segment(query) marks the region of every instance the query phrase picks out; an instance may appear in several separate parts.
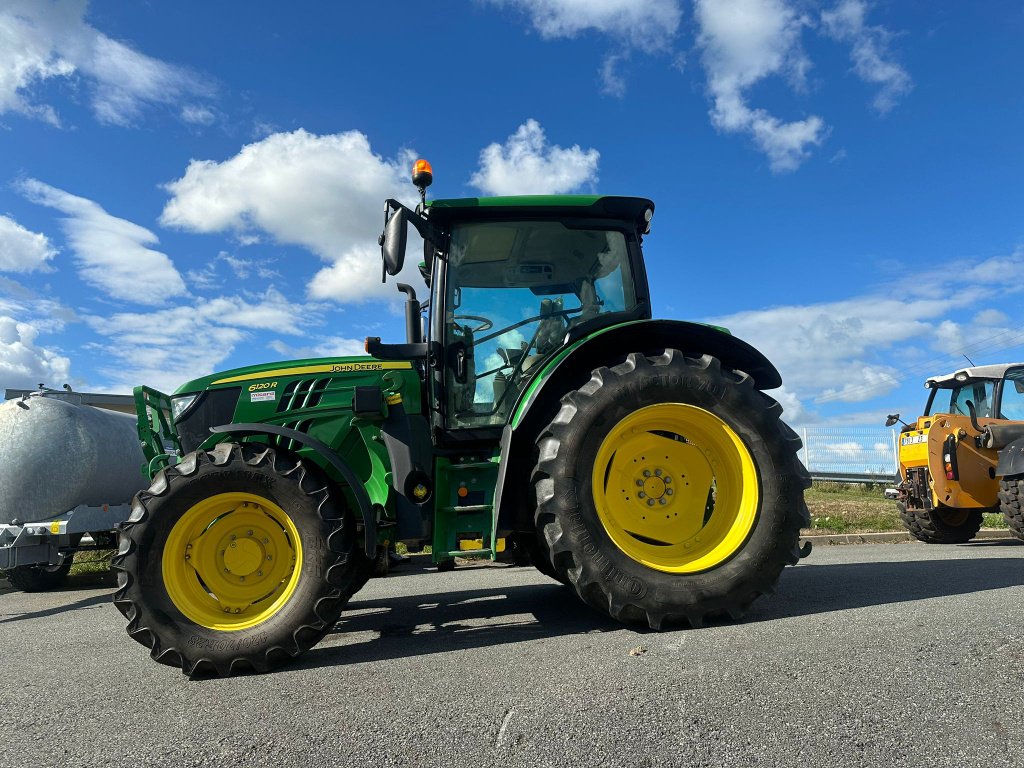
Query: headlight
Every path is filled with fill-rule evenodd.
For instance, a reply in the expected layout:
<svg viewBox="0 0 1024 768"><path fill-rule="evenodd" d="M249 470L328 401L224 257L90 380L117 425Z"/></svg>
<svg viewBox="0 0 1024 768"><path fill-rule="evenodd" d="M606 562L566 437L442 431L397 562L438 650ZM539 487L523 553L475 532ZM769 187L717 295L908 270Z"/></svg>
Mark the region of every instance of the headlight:
<svg viewBox="0 0 1024 768"><path fill-rule="evenodd" d="M191 406L198 396L198 393L176 397L171 399L172 417L172 421L177 421L182 414Z"/></svg>

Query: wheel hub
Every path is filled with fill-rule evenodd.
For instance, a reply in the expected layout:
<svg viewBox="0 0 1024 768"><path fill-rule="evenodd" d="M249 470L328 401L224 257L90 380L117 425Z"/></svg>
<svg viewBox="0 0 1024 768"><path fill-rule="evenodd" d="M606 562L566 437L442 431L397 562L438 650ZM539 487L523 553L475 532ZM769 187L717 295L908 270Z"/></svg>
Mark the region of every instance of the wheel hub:
<svg viewBox="0 0 1024 768"><path fill-rule="evenodd" d="M750 453L735 432L721 419L709 411L685 404L668 403L645 407L622 419L604 438L595 461L592 484L596 510L607 533L625 554L649 567L670 572L694 572L720 564L738 549L753 526L758 504L758 481Z"/></svg>
<svg viewBox="0 0 1024 768"><path fill-rule="evenodd" d="M203 500L184 513L172 530L164 550L164 582L172 601L190 619L203 626L223 630L243 629L257 625L277 612L292 593L297 583L297 569L301 562L301 547L294 523L280 507L267 499L246 493L224 493Z"/></svg>

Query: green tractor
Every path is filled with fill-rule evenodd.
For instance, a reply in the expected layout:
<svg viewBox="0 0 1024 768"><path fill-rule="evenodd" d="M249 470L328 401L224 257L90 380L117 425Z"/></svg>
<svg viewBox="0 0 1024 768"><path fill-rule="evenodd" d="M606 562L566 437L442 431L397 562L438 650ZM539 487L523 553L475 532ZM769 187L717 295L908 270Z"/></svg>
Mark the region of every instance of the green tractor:
<svg viewBox="0 0 1024 768"><path fill-rule="evenodd" d="M119 536L117 606L127 618L129 635L152 650L151 656L192 676L270 670L316 645L397 541L430 542L438 569L451 568L457 555L530 562L599 611L623 622L659 629L721 617L739 618L755 598L773 591L783 567L799 560L799 530L809 523L803 496L810 479L797 457L801 441L780 419L782 407L763 391L781 385L780 374L764 356L720 327L653 318L641 246L655 208L649 199L605 196L530 196L426 201L430 165L418 160L412 177L423 202L414 210L388 199L381 243L385 274L395 276L403 269L409 226L423 236L425 260L419 267L431 293L423 304L406 284L406 343L366 342L367 357L308 359L229 370L185 383L171 397L145 387L136 388L139 428L153 484L138 495Z"/></svg>

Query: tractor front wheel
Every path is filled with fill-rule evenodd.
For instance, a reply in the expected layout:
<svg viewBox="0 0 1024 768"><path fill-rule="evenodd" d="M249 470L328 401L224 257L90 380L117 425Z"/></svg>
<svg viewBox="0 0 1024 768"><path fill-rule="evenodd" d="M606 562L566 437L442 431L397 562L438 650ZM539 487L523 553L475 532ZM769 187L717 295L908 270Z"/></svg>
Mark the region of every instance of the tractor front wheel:
<svg viewBox="0 0 1024 768"><path fill-rule="evenodd" d="M225 677L243 671L269 671L308 650L328 632L368 569L358 555L353 516L318 469L294 456L257 444L220 444L210 452L194 452L158 474L149 489L136 495L129 520L121 528L118 553L111 564L119 571L114 603L128 619L128 635L149 648L155 661L180 668L189 676L213 673Z"/></svg>
<svg viewBox="0 0 1024 768"><path fill-rule="evenodd" d="M756 388L748 374L723 369L713 356L688 357L673 349L655 357L632 353L621 364L594 370L588 383L563 397L560 411L538 439L539 458L533 476L537 502L537 522L552 566L587 603L621 621L646 624L655 629L686 622L696 628L708 618L725 615L738 619L756 597L773 592L783 566L799 561L799 530L809 522L802 494L810 479L797 458L801 440L780 420L781 406Z"/></svg>
<svg viewBox="0 0 1024 768"><path fill-rule="evenodd" d="M915 509L908 509L903 502L898 502L897 507L900 517L908 531L921 542L931 544L954 544L965 543L974 538L982 525L983 509L954 508L941 506L931 510Z"/></svg>
<svg viewBox="0 0 1024 768"><path fill-rule="evenodd" d="M1011 533L1017 538L1024 541L1024 476L1020 475L1001 479L999 495L1000 501L1000 508Z"/></svg>

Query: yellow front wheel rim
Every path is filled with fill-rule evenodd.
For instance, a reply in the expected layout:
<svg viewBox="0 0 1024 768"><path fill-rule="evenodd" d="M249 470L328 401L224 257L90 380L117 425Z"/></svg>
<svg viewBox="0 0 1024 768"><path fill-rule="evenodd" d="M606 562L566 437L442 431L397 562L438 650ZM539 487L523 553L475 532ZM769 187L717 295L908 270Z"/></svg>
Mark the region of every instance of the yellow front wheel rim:
<svg viewBox="0 0 1024 768"><path fill-rule="evenodd" d="M602 441L592 472L592 489L597 514L607 534L624 554L648 567L670 573L695 573L715 567L730 559L745 543L755 524L759 506L758 474L750 451L733 429L715 414L701 408L681 403L665 403L642 408L619 421Z"/></svg>
<svg viewBox="0 0 1024 768"><path fill-rule="evenodd" d="M173 526L165 544L162 559L163 581L171 601L190 621L212 630L233 631L255 627L276 614L288 601L298 584L302 563L302 548L298 530L289 515L277 504L257 494L231 492L209 497L189 508Z"/></svg>

